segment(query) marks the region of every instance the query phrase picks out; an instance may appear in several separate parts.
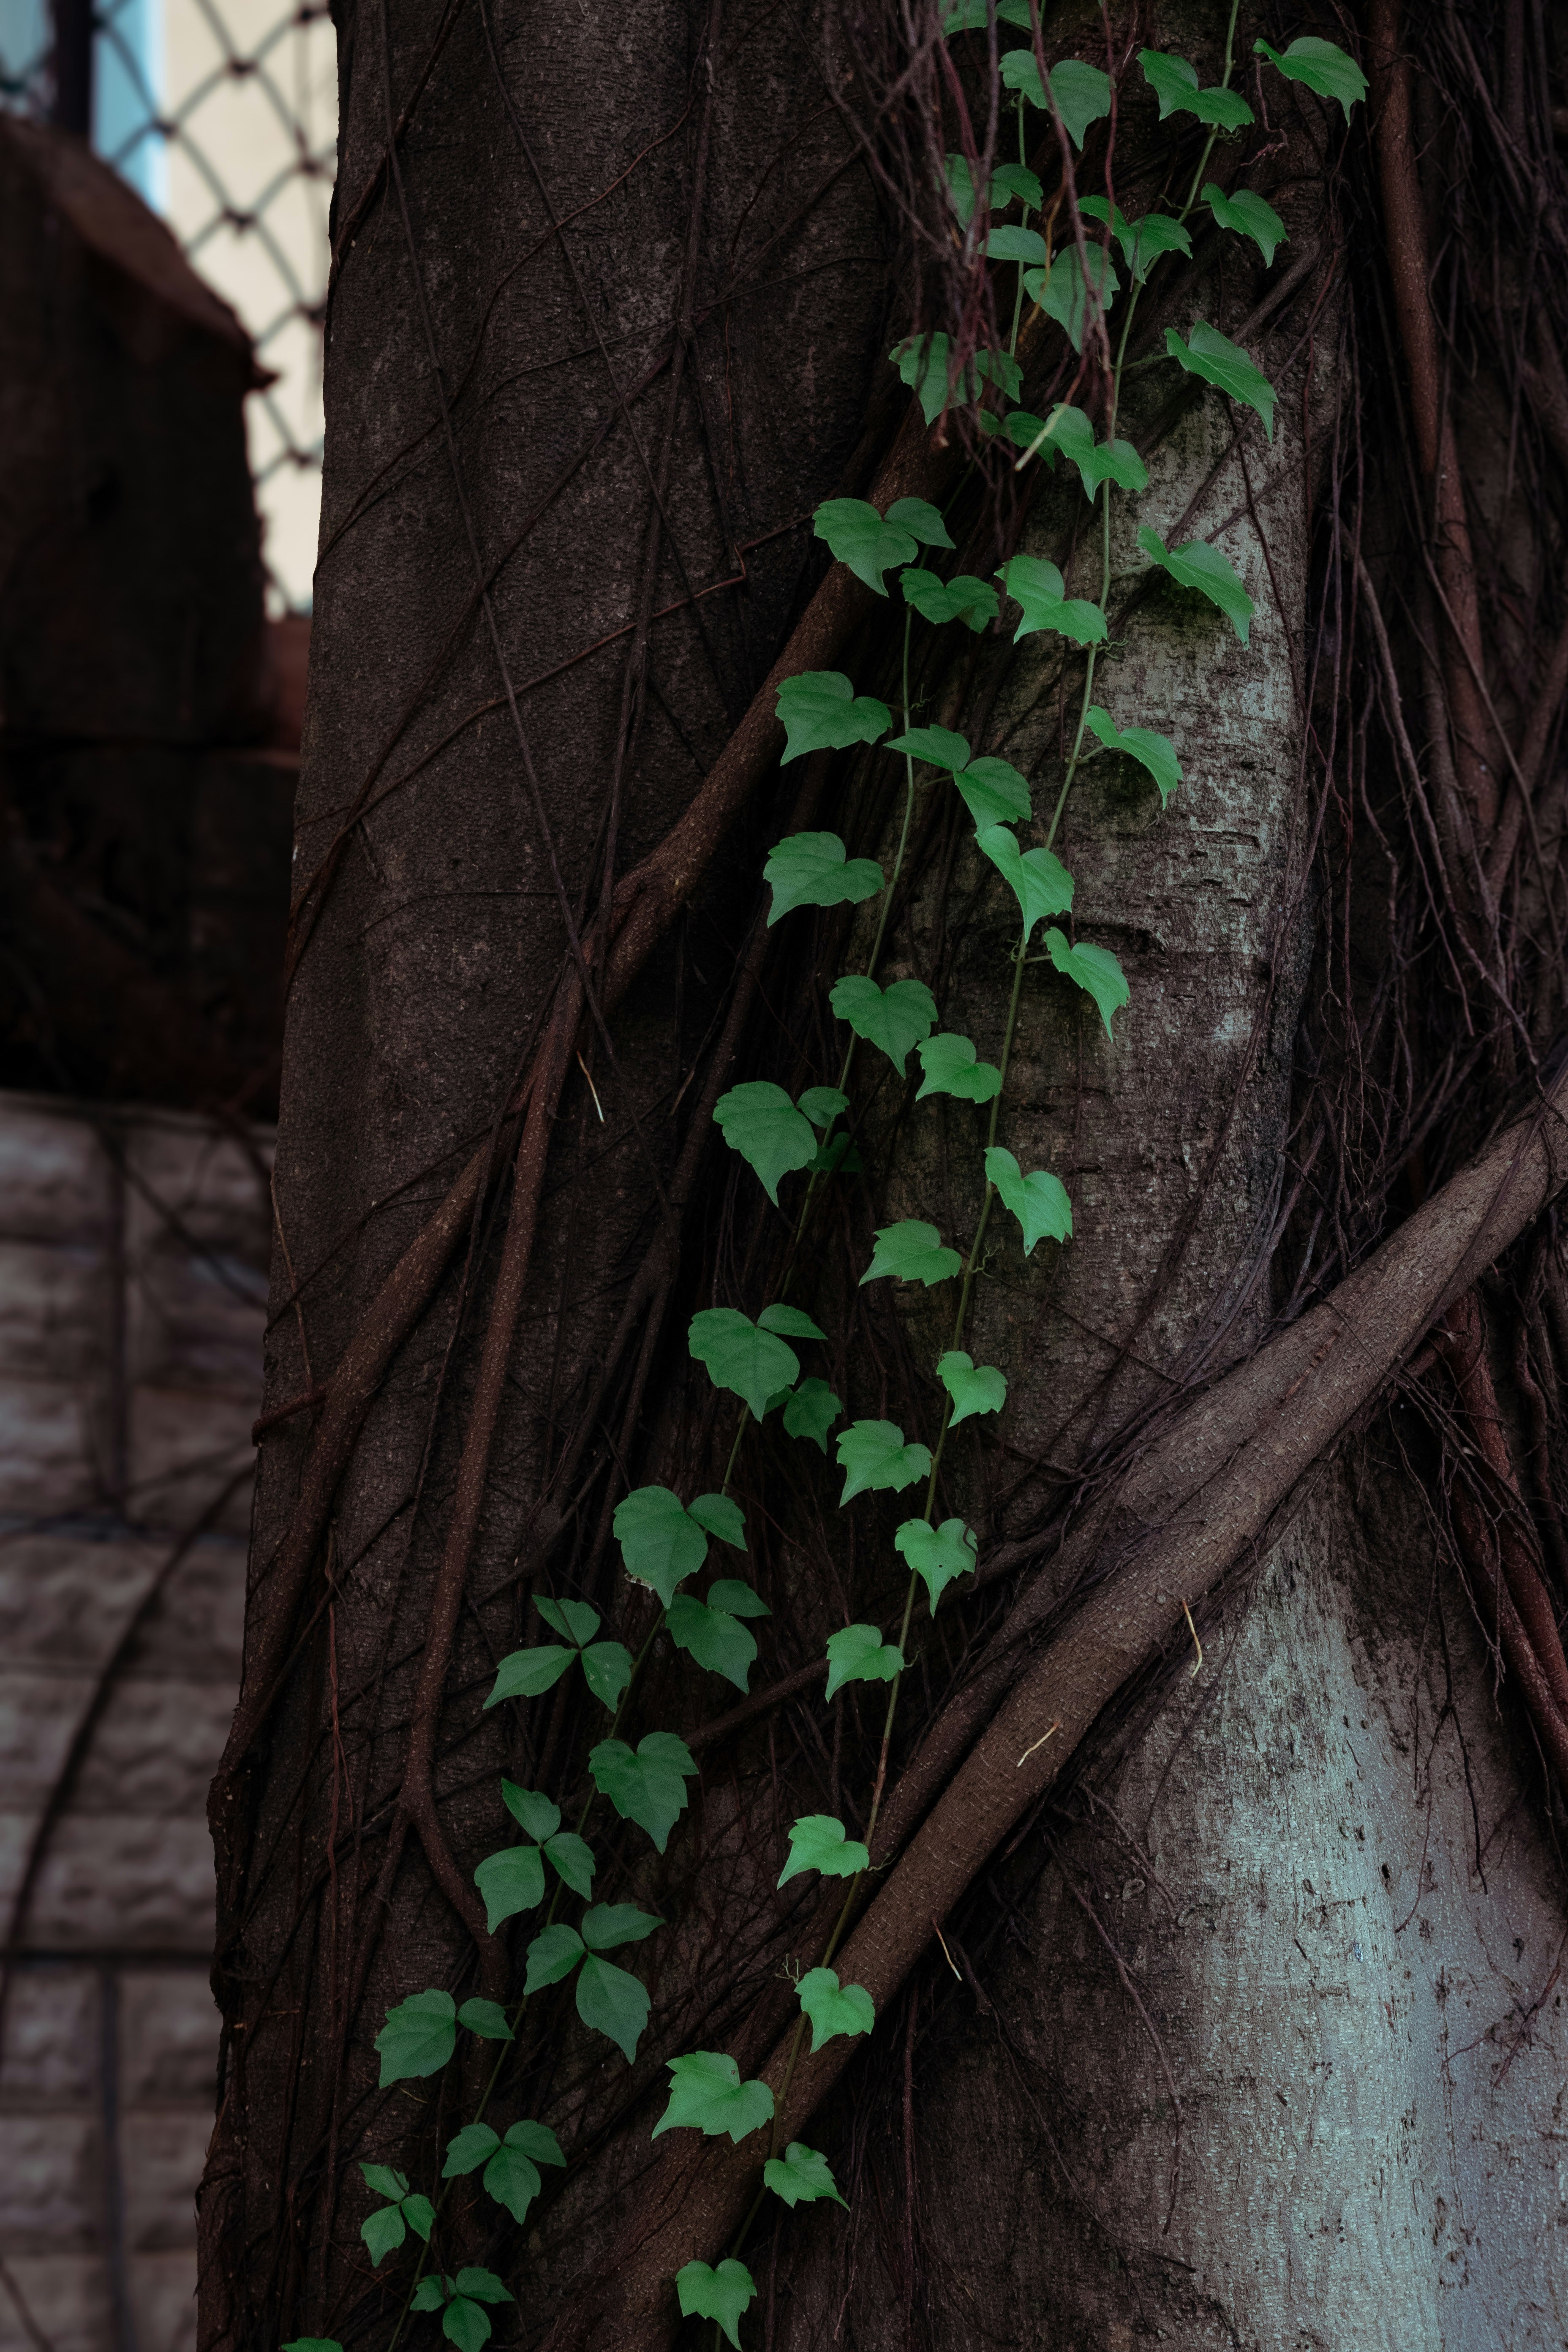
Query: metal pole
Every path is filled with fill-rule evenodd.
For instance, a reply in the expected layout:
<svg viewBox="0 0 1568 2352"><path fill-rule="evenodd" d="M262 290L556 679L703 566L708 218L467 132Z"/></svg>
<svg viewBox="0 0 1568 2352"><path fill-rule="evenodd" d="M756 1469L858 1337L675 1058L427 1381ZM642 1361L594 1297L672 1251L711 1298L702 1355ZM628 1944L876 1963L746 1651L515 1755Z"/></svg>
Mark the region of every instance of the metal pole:
<svg viewBox="0 0 1568 2352"><path fill-rule="evenodd" d="M86 139L91 137L93 85L93 0L53 0L54 35L54 99L52 117L55 126Z"/></svg>

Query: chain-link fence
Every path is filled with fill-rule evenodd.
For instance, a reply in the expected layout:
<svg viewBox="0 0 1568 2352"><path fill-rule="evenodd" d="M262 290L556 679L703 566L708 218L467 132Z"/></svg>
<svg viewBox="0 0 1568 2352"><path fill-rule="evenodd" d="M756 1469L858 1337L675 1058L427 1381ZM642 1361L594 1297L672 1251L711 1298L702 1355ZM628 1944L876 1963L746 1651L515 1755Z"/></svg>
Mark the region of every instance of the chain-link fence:
<svg viewBox="0 0 1568 2352"><path fill-rule="evenodd" d="M275 612L308 607L316 541L321 437L321 320L327 269L327 218L335 160L336 102L335 38L325 0L0 0L0 103L67 124L79 109L97 148L169 224L193 264L241 316L274 382L249 398L249 446ZM82 68L72 77L68 47L73 7L80 6Z"/></svg>

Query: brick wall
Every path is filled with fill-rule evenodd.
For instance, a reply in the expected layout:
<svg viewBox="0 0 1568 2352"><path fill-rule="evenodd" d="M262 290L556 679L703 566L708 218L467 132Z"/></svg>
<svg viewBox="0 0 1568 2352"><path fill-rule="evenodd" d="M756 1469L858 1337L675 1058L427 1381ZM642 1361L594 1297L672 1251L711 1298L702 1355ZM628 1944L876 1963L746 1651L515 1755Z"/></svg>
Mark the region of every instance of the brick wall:
<svg viewBox="0 0 1568 2352"><path fill-rule="evenodd" d="M5 2008L0 2022L0 2352L174 2352L194 2341L194 2194L211 2123L216 2020L205 1979L214 1897L204 1801L237 1689L268 1234L268 1138L174 1114L142 1115L0 1094L0 1932L5 1943Z"/></svg>

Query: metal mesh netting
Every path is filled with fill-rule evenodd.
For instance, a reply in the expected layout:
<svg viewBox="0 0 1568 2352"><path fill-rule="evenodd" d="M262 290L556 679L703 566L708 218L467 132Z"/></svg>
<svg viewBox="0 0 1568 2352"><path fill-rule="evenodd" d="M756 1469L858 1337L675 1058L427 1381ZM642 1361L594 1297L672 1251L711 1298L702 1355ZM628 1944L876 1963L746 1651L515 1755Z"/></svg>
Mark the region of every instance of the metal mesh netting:
<svg viewBox="0 0 1568 2352"><path fill-rule="evenodd" d="M274 383L251 395L247 411L250 458L262 518L273 611L308 608L319 512L321 435L321 320L328 259L327 218L335 163L336 42L325 0L98 0L92 11L91 114L93 143L172 227L194 266L241 316ZM0 102L45 120L57 112L56 26L47 0L0 0Z"/></svg>

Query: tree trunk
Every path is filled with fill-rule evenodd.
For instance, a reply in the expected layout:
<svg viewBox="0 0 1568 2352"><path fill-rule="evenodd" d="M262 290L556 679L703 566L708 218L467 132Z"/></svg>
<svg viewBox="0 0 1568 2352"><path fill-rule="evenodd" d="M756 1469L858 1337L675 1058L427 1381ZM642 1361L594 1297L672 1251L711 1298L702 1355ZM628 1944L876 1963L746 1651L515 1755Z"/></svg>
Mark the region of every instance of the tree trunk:
<svg viewBox="0 0 1568 2352"><path fill-rule="evenodd" d="M1274 1404L1268 1442L1291 1466L1252 1522L1255 1542L1206 1552L1202 1502L1148 1490L1146 1458L1179 1464L1205 1392L1365 1257L1486 1139L1522 1092L1506 1019L1524 947L1486 1001L1481 1050L1417 1008L1503 952L1476 878L1476 689L1443 698L1458 626L1421 634L1458 557L1398 575L1403 490L1367 478L1370 147L1295 83L1268 85L1269 131L1213 152L1224 184L1269 195L1289 233L1279 264L1194 219L1191 265L1153 279L1137 314L1136 358L1201 317L1244 346L1273 379L1273 436L1169 366L1129 375L1120 428L1144 455L1149 492L1109 541L1112 640L1095 692L1119 724L1152 723L1174 739L1184 778L1168 804L1132 760L1069 765L1083 660L1061 637L903 644L897 594L883 606L812 540L822 499L943 506L968 574L1023 551L1099 592L1098 518L1067 462L1016 477L954 417L928 425L883 358L912 317L952 324L912 88L941 37L889 11L733 16L716 0L612 23L499 0L430 14L381 0L339 11L344 113L328 362L323 524L299 805L279 1206L245 1689L216 1790L221 2109L203 2195L203 2340L258 2352L290 2336L389 2347L419 2250L371 2266L363 2162L439 2194L442 2148L483 2096L495 2044L460 2036L444 2074L377 2088L374 2040L390 2008L429 1986L509 2007L537 1921L489 1932L472 1877L511 1832L500 1775L558 1799L570 1824L605 1720L573 1676L527 1708L485 1708L498 1659L553 1637L537 1602L585 1600L634 1653L649 1641L624 1736L678 1728L701 1764L668 1853L599 1808L595 1892L669 1923L644 1949L653 2018L629 2070L556 1997L535 2001L498 2079L493 2116L557 2130L569 2159L521 2230L460 2179L437 2220L436 2271L493 2269L498 2341L668 2346L679 2327L673 2272L743 2242L757 2295L742 2341L867 2347L1548 2344L1563 2338L1555 2057L1564 1927L1529 1644L1500 1696L1491 1655L1551 1568L1551 1348L1504 1353L1504 1463L1523 1459L1531 1369L1545 1381L1529 1478L1466 1504L1465 1402L1429 1353L1393 1402L1307 1477ZM711 1306L754 1315L792 1278L848 1415L937 1427L951 1300L914 1284L860 1286L875 1229L924 1217L965 1246L981 1215L984 1112L901 1090L864 1047L850 1088L860 1163L824 1181L798 1262L712 1107L759 1076L793 1097L837 1078L845 1034L826 1003L836 975L865 969L877 917L796 911L774 931L757 888L770 847L828 826L891 867L904 821L901 764L875 751L777 763L780 676L840 669L906 722L957 730L1027 776L1039 842L1064 782L1073 936L1115 951L1131 1002L1104 1024L1048 962L1026 966L1000 1134L1067 1184L1070 1243L1023 1256L995 1231L965 1346L1008 1380L999 1444L958 1431L941 1486L981 1538L980 1574L915 1621L872 1882L843 1965L877 1978L878 2026L843 2061L784 2065L791 1978L816 1963L843 1888L773 1891L791 1821L805 1812L866 1832L884 1699L877 1684L823 1703L826 1639L849 1620L894 1636L907 1572L889 1538L913 1505L871 1496L835 1515L837 1476L772 1415L733 1458L751 1540L744 1571L772 1604L740 1707L660 1631L622 1572L611 1514L628 1489L666 1482L684 1497L726 1483L734 1401L690 1361L687 1321ZM1014 924L954 794L931 767L914 789L880 976L927 983L944 1029L1001 1060ZM668 2062L699 2047L773 2084L784 2137L826 2151L850 2209L750 2207L758 2152L677 2134L650 2145ZM899 1916L944 1790L1039 1689L1039 1750L937 1915ZM1115 121L1118 197L1152 208L1206 156L1202 132L1164 125L1131 65ZM1138 1543L1166 1560L1117 1663L1052 1702L1050 1669ZM1456 732L1424 738L1436 856L1472 857L1413 934L1405 690ZM1134 534L1212 541L1256 606L1248 639L1155 571ZM1099 398L1057 326L1035 312L1019 341L1026 407ZM1226 11L1173 6L1152 35L1214 82L1224 66ZM1081 195L1102 184L1105 125L1034 155ZM1087 11L1045 11L1044 57L1105 56ZM1505 468L1478 497L1487 546L1521 527ZM1363 541L1394 615L1340 603ZM1506 1244L1558 1181L1550 1135ZM1482 1268L1456 1245L1430 1281L1433 1304ZM1354 1391L1371 1404L1410 1350L1391 1343ZM1338 725L1362 748L1357 792L1342 788Z"/></svg>

